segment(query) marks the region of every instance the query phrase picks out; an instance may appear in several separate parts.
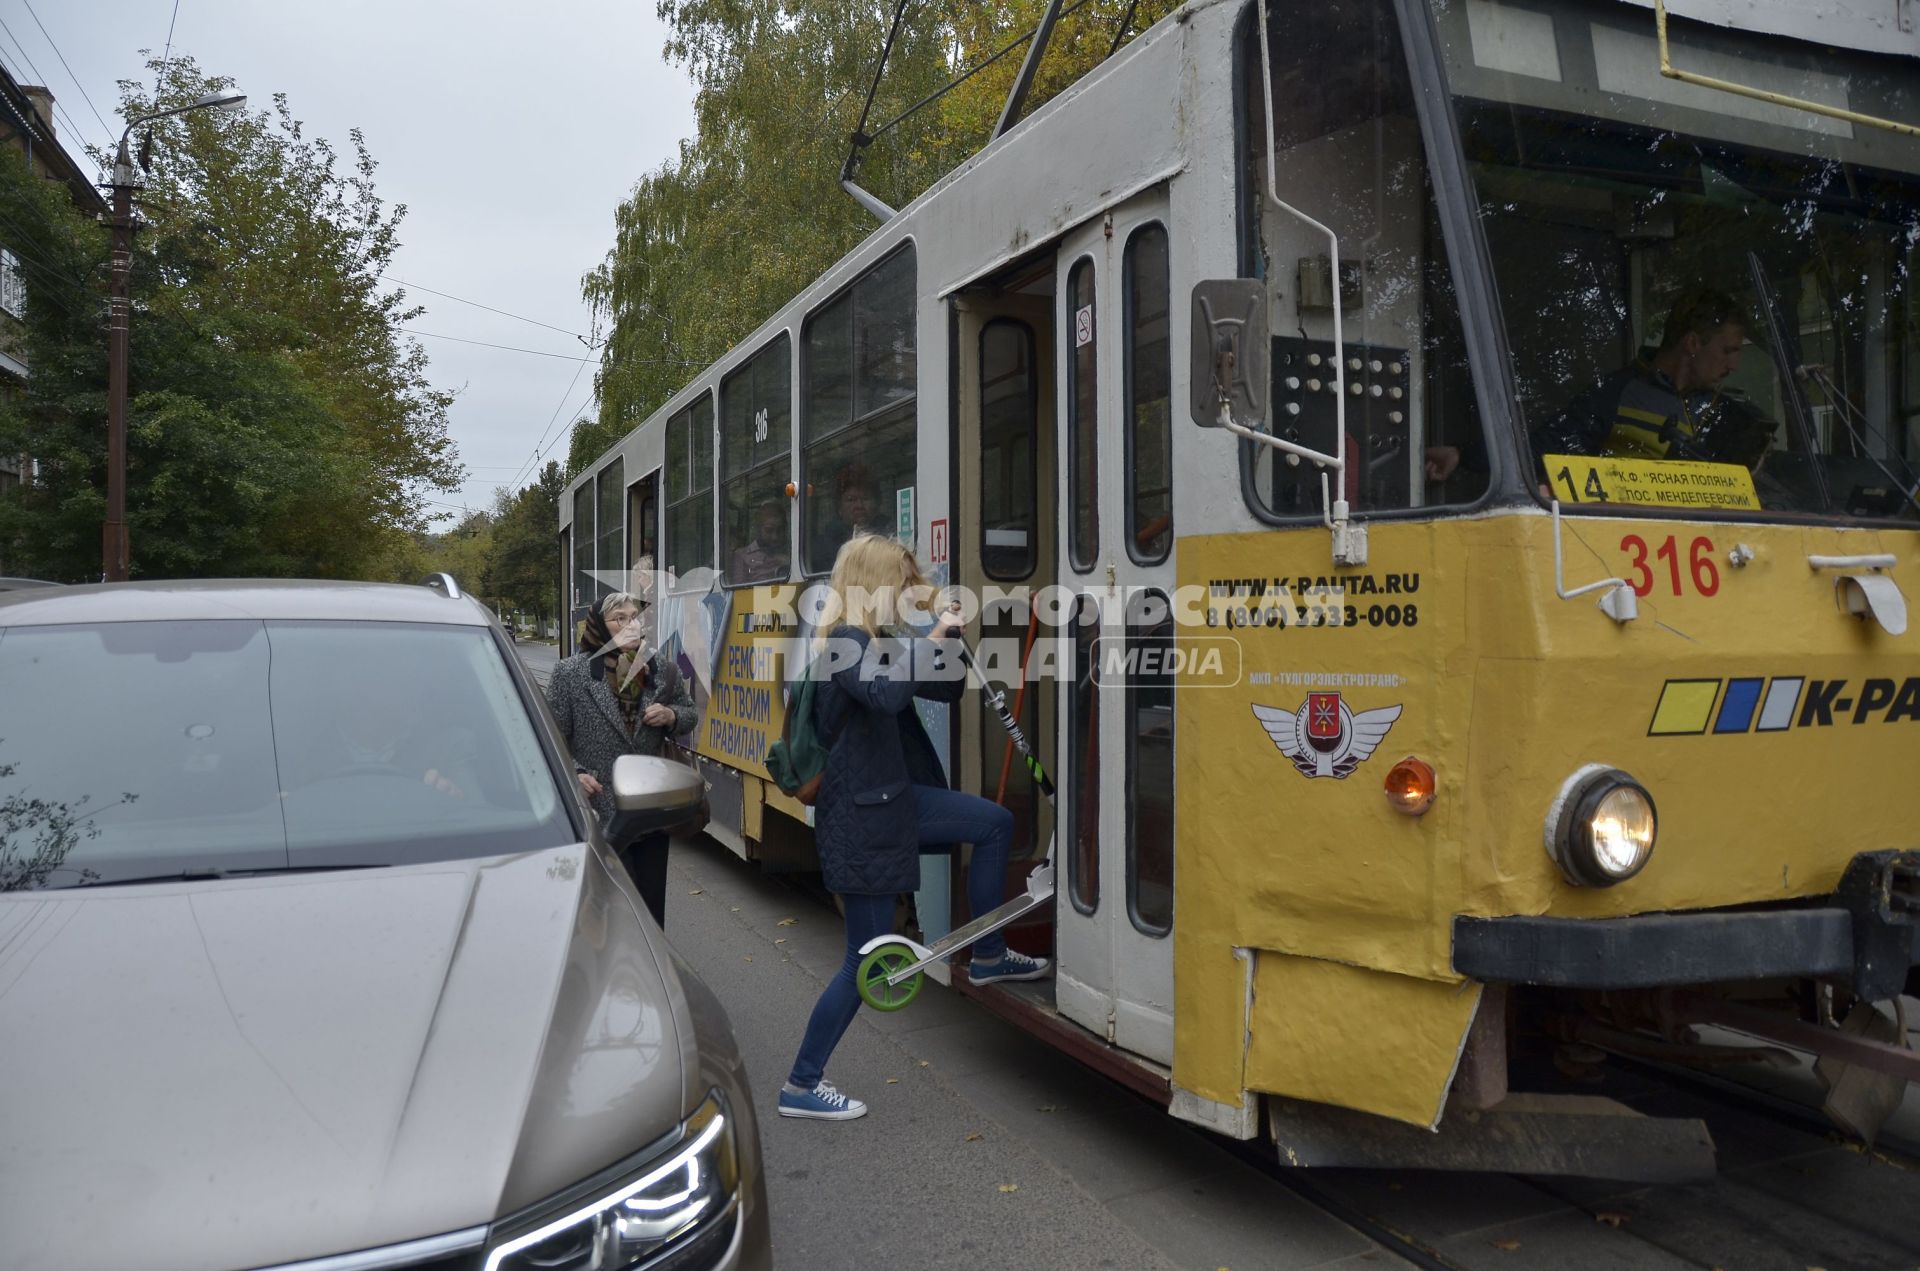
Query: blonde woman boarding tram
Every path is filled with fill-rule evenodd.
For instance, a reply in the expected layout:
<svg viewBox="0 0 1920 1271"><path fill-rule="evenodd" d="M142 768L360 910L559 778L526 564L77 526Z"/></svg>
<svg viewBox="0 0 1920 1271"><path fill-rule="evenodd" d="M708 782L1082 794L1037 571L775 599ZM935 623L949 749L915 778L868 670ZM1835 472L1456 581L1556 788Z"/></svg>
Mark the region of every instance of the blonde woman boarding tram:
<svg viewBox="0 0 1920 1271"><path fill-rule="evenodd" d="M859 534L836 555L811 674L823 676L815 702L816 726L830 750L816 806L816 840L826 885L844 901L847 941L843 964L822 994L811 1016L787 1083L777 1099L780 1116L846 1121L865 1115L866 1104L839 1091L823 1077L826 1062L860 1006L855 979L863 945L891 930L896 896L919 886L919 853L949 851L962 841L974 844L968 880L969 904L976 915L996 907L1002 897L1015 818L1008 808L953 789L914 708L915 697L955 703L965 687L963 666L947 644L963 627L956 609L942 614L925 640L895 633L909 599L932 593L912 552L889 538ZM974 944L969 979L975 985L1043 977L1050 962L1009 949L996 933Z"/></svg>

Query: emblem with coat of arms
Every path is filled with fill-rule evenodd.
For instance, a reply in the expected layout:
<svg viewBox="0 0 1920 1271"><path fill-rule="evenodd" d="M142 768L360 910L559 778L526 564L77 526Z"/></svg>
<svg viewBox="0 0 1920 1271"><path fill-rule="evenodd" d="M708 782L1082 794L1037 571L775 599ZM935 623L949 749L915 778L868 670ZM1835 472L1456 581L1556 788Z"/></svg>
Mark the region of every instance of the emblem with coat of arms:
<svg viewBox="0 0 1920 1271"><path fill-rule="evenodd" d="M1313 692L1296 711L1252 705L1251 709L1278 749L1308 778L1325 777L1345 779L1375 751L1403 710L1401 704L1354 713L1338 692Z"/></svg>

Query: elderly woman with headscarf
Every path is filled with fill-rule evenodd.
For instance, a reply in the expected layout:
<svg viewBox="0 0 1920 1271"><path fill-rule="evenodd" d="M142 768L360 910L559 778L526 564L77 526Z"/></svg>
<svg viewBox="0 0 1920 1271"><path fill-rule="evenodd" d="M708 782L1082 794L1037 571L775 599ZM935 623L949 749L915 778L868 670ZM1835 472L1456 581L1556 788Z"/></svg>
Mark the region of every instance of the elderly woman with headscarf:
<svg viewBox="0 0 1920 1271"><path fill-rule="evenodd" d="M601 599L589 613L580 642L581 651L557 664L548 688L549 703L575 761L577 781L604 825L612 825L615 810L611 788L613 762L622 754L665 755L670 736L692 730L698 722L697 712L678 668L651 648L644 616L646 602L626 592L613 592ZM653 917L663 928L668 836L658 832L615 846Z"/></svg>

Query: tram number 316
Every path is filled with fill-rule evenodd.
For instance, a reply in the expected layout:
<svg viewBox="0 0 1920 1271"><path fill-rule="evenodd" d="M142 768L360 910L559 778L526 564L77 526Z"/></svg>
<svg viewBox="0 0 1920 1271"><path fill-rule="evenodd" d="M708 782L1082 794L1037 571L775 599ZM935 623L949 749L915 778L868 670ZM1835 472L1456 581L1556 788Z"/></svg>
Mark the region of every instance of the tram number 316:
<svg viewBox="0 0 1920 1271"><path fill-rule="evenodd" d="M1682 550L1676 537L1670 535L1654 549L1639 534L1629 534L1622 538L1619 548L1630 556L1627 580L1637 595L1643 597L1653 593L1656 580L1655 562L1666 565L1664 572L1674 596L1687 594L1681 562ZM1692 591L1704 597L1715 596L1720 584L1719 570L1712 554L1715 547L1710 538L1700 536L1692 539L1686 548L1686 579L1690 580Z"/></svg>

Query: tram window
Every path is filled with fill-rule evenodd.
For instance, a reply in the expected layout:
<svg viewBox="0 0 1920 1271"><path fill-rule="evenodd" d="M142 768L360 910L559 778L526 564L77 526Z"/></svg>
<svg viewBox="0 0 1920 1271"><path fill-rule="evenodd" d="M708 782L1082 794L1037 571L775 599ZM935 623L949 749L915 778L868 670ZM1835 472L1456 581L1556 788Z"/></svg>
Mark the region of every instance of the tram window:
<svg viewBox="0 0 1920 1271"><path fill-rule="evenodd" d="M915 403L917 366L914 324L915 256L911 244L903 246L810 316L802 334L801 465L804 565L810 576L829 572L839 547L856 533L897 534L900 511L913 509L917 446Z"/></svg>
<svg viewBox="0 0 1920 1271"><path fill-rule="evenodd" d="M596 602L600 595L593 576L595 543L593 485L584 479L574 492L571 528L573 550L574 590L573 601L574 606L588 606Z"/></svg>
<svg viewBox="0 0 1920 1271"><path fill-rule="evenodd" d="M629 488L629 526L628 530L629 564L635 564L643 557L658 561L657 531L658 511L658 480L656 474Z"/></svg>
<svg viewBox="0 0 1920 1271"><path fill-rule="evenodd" d="M730 586L787 579L790 564L789 499L785 489L791 478L791 341L784 333L721 382L721 494L722 548L726 561L725 580Z"/></svg>
<svg viewBox="0 0 1920 1271"><path fill-rule="evenodd" d="M1127 512L1125 525L1129 555L1140 564L1158 563L1167 559L1172 541L1172 446L1170 381L1168 242L1165 227L1154 223L1133 231L1125 251L1126 382Z"/></svg>
<svg viewBox="0 0 1920 1271"><path fill-rule="evenodd" d="M1489 464L1466 358L1456 292L1438 222L1408 67L1390 0L1288 9L1283 20L1270 4L1275 164L1281 199L1338 232L1342 257L1337 272L1328 260L1325 237L1260 197L1267 180L1256 24L1248 23L1247 161L1241 173L1259 217L1256 265L1269 279L1272 344L1269 416L1282 437L1333 454L1343 414L1348 463L1344 491L1330 481L1328 493L1361 515L1475 501L1487 488ZM1249 501L1264 519L1318 518L1323 514L1322 471L1310 463L1290 463L1268 446L1242 445ZM1334 291L1341 309L1341 346L1334 345Z"/></svg>
<svg viewBox="0 0 1920 1271"><path fill-rule="evenodd" d="M1070 564L1078 572L1094 569L1099 550L1097 438L1098 434L1098 386L1094 264L1089 258L1074 264L1068 282L1069 321L1062 325L1063 338L1072 340L1070 355L1062 359L1068 372L1069 521Z"/></svg>
<svg viewBox="0 0 1920 1271"><path fill-rule="evenodd" d="M1070 794L1065 832L1069 844L1068 869L1071 901L1079 912L1091 915L1098 910L1100 898L1099 875L1100 809L1099 698L1095 660L1102 628L1099 604L1096 597L1083 593L1075 599L1071 628L1074 673L1067 714L1071 760L1067 784Z"/></svg>
<svg viewBox="0 0 1920 1271"><path fill-rule="evenodd" d="M1037 386L1034 371L1034 336L1027 324L998 318L981 329L979 371L981 436L980 523L981 530L980 557L985 574L997 580L1008 581L1030 577L1037 562L1036 430Z"/></svg>
<svg viewBox="0 0 1920 1271"><path fill-rule="evenodd" d="M1532 477L1563 500L1673 510L1813 515L1847 521L1899 519L1911 526L1920 509L1905 492L1920 482L1913 371L1920 358L1914 242L1920 218L1920 141L1859 124L1635 75L1650 33L1609 4L1560 0L1538 51L1563 68L1549 80L1481 65L1490 16L1469 5L1436 23L1473 190L1483 222L1511 360L1511 382L1534 449ZM1672 58L1750 86L1901 121L1920 115L1920 90L1905 58L1843 48L1802 23L1807 38L1681 23Z"/></svg>
<svg viewBox="0 0 1920 1271"><path fill-rule="evenodd" d="M1163 936L1170 933L1173 921L1174 803L1174 676L1165 667L1166 651L1173 647L1172 609L1164 593L1143 590L1131 597L1126 611L1128 680L1126 690L1128 785L1127 887L1129 912L1134 926L1148 935Z"/></svg>
<svg viewBox="0 0 1920 1271"><path fill-rule="evenodd" d="M668 563L678 590L705 590L710 583L713 560L713 415L711 395L703 393L693 404L669 417L666 432L666 462L664 472L666 486Z"/></svg>
<svg viewBox="0 0 1920 1271"><path fill-rule="evenodd" d="M617 456L596 474L597 539L596 566L602 594L615 590L627 590L625 578L629 562L624 559L624 459Z"/></svg>

